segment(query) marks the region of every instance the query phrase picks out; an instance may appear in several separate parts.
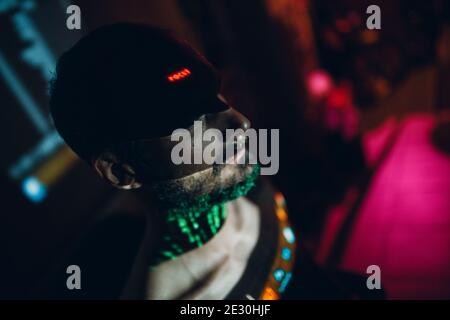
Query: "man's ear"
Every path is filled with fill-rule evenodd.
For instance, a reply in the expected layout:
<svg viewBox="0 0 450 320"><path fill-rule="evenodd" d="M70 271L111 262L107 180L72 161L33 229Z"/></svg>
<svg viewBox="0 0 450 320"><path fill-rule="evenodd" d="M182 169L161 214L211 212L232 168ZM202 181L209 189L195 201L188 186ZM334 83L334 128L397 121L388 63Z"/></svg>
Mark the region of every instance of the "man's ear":
<svg viewBox="0 0 450 320"><path fill-rule="evenodd" d="M143 184L136 180L135 172L131 166L126 164L120 163L114 155L108 152L105 152L96 157L93 161L93 166L98 174L104 179L108 181L112 185L118 188L127 190L140 188Z"/></svg>

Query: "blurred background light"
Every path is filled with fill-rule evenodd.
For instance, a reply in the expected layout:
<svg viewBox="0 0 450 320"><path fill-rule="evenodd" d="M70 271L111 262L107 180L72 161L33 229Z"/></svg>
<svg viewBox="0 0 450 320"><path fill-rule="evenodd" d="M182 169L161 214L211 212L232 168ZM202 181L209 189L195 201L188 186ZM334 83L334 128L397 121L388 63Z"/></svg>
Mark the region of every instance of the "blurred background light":
<svg viewBox="0 0 450 320"><path fill-rule="evenodd" d="M42 201L46 198L47 194L47 192L46 188L37 178L33 177L28 177L23 181L22 186L22 190L26 197L33 202L38 203Z"/></svg>

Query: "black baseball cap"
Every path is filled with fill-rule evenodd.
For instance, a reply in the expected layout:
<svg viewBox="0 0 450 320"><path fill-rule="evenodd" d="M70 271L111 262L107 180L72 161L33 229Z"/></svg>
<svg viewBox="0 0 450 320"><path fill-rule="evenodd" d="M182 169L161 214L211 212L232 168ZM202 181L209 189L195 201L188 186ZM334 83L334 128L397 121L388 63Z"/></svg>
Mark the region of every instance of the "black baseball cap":
<svg viewBox="0 0 450 320"><path fill-rule="evenodd" d="M101 27L85 36L70 49L62 55L57 64L56 75L51 87L50 109L56 128L68 144L82 157L91 152L90 148L122 140L157 138L169 135L177 128L186 128L192 125L193 121L202 115L226 110L228 106L218 98L220 79L217 72L208 61L185 42L178 39L168 31L151 26L127 23L119 23Z"/></svg>

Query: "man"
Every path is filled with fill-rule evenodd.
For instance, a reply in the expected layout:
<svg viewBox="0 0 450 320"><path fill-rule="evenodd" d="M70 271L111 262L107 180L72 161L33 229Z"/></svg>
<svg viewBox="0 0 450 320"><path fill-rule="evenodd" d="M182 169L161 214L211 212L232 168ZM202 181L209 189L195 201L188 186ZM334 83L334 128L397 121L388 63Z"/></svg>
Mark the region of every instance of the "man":
<svg viewBox="0 0 450 320"><path fill-rule="evenodd" d="M170 156L176 143L170 136L174 130L182 128L191 130L195 120L200 121L204 127L221 130L249 128L249 120L228 105L219 92L219 76L211 65L190 47L165 31L147 26L128 24L117 24L102 27L83 38L60 58L52 85L50 107L55 126L68 145L94 168L100 177L117 188L136 193L146 206L145 219L111 218L88 235L67 259L67 263L52 274L53 278L39 294L54 298L200 299L278 299L283 295L291 278L296 249L295 235L289 224L282 196L258 179L259 166L234 160L223 164L175 164ZM81 266L81 290L67 290L65 268L69 263ZM239 136L230 143L242 142ZM309 290L306 280L302 290Z"/></svg>

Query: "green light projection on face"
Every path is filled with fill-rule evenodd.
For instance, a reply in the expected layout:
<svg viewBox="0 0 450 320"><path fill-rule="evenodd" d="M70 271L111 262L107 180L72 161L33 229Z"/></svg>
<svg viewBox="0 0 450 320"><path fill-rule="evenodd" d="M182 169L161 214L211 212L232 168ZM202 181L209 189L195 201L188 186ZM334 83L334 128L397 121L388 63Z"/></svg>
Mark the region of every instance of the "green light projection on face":
<svg viewBox="0 0 450 320"><path fill-rule="evenodd" d="M252 172L244 181L240 182L233 186L222 190L214 194L208 194L198 197L197 205L189 207L187 204L180 203L178 207L174 209L169 209L166 221L166 232L162 239L159 249L150 266L155 266L167 260L171 260L184 253L200 247L217 234L223 225L227 216L225 203L246 195L255 184L255 180L259 175L259 166L255 166Z"/></svg>

